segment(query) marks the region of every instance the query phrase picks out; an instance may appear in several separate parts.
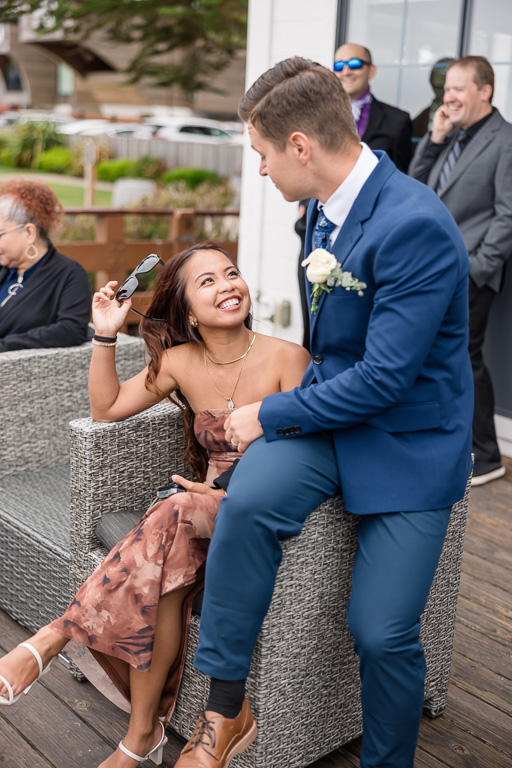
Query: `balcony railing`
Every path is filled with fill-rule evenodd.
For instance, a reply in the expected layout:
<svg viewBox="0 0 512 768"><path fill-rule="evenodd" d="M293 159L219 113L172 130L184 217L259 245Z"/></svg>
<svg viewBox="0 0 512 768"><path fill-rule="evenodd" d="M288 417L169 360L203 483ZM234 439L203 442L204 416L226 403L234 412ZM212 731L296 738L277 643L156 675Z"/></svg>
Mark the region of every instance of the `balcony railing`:
<svg viewBox="0 0 512 768"><path fill-rule="evenodd" d="M199 225L207 222L210 226L214 220L220 218L231 221L238 218L238 211L181 209L168 210L156 209L125 209L119 210L95 208L65 208L66 216L88 215L94 218L94 240L80 241L65 241L59 238L55 244L58 250L81 264L86 270L94 276L93 285L96 290L110 280L116 280L120 284L142 259L150 253L155 252L164 262L199 239ZM167 238L131 240L126 238L125 221L127 216L148 217L166 217L168 225ZM236 262L238 239L220 240L212 236L207 238L212 240L229 252ZM152 296L151 290L134 294L134 306L142 312L148 305ZM133 325L139 321L133 314Z"/></svg>

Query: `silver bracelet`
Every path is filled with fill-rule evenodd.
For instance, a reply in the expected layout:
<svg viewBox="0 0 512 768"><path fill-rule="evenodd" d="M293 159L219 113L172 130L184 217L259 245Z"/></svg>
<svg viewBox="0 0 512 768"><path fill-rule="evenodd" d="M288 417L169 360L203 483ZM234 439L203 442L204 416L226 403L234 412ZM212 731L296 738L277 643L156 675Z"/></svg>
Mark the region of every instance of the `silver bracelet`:
<svg viewBox="0 0 512 768"><path fill-rule="evenodd" d="M115 342L111 342L107 343L98 341L93 338L91 343L97 346L108 347L115 347L117 344L117 339Z"/></svg>

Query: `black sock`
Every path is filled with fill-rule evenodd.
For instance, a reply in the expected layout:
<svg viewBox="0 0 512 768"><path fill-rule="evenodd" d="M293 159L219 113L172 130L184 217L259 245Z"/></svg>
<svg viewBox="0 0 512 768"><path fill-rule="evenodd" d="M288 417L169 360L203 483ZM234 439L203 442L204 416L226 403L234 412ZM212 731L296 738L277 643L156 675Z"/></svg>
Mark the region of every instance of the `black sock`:
<svg viewBox="0 0 512 768"><path fill-rule="evenodd" d="M206 711L212 711L230 719L237 717L241 710L245 696L245 680L229 681L211 678L209 698L205 708Z"/></svg>

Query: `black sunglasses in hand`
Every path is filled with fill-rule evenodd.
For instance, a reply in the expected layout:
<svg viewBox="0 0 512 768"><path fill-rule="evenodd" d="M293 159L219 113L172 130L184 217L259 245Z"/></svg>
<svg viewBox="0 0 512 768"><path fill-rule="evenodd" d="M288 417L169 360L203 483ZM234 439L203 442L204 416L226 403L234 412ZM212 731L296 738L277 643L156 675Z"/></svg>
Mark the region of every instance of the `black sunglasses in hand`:
<svg viewBox="0 0 512 768"><path fill-rule="evenodd" d="M121 304L127 299L131 297L139 285L137 275L147 273L153 270L159 264L164 266L164 262L155 254L150 254L142 260L122 284L115 295L116 300ZM148 319L160 322L168 322L164 319L150 317L138 311L132 307L129 308L140 316Z"/></svg>

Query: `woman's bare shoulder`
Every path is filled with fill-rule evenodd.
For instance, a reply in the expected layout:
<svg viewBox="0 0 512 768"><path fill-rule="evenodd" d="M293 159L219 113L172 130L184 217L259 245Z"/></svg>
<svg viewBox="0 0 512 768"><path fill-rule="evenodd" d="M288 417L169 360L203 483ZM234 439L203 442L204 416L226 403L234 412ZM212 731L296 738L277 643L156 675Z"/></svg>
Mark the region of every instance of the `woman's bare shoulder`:
<svg viewBox="0 0 512 768"><path fill-rule="evenodd" d="M200 345L195 343L185 343L173 346L165 350L162 354L162 361L172 361L174 360L182 362L185 360L197 355L198 351Z"/></svg>
<svg viewBox="0 0 512 768"><path fill-rule="evenodd" d="M311 356L309 352L302 346L296 343L274 337L262 335L259 335L262 345L268 353L286 357L287 360L296 360L309 362Z"/></svg>
<svg viewBox="0 0 512 768"><path fill-rule="evenodd" d="M184 372L188 370L189 366L198 359L199 344L185 343L168 348L162 353L160 365L160 371L165 374L173 377L176 381L180 381Z"/></svg>

